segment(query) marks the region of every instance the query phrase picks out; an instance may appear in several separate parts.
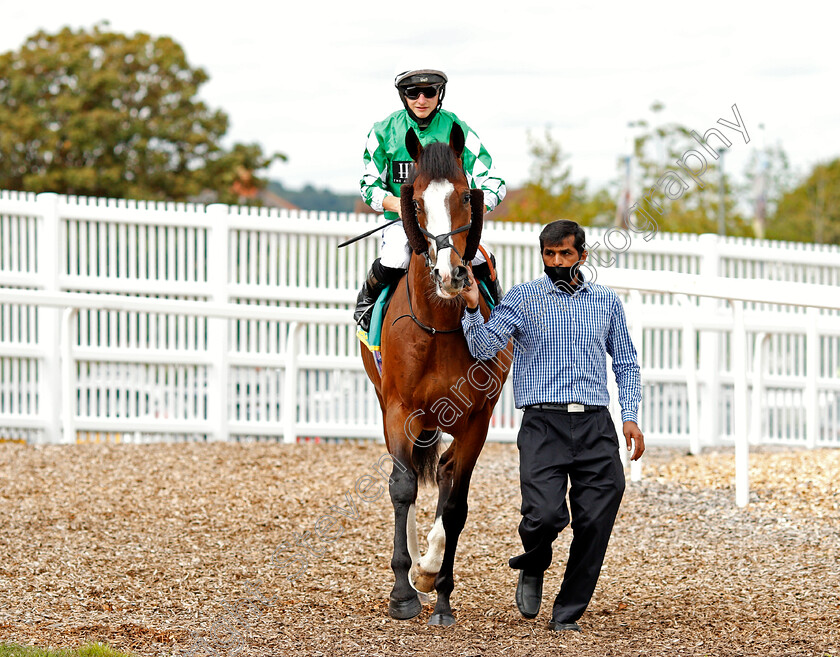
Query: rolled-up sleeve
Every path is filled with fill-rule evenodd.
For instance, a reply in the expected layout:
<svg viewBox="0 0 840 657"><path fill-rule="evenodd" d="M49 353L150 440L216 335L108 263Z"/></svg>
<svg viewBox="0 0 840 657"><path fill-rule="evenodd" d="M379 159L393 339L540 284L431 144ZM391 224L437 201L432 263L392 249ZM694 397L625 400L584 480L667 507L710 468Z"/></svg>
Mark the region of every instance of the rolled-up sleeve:
<svg viewBox="0 0 840 657"><path fill-rule="evenodd" d="M482 313L465 311L462 318L462 326L469 350L473 357L480 360L489 360L495 357L497 353L505 348L510 340L521 330L523 321L522 305L518 289L514 287L504 297L485 323Z"/></svg>

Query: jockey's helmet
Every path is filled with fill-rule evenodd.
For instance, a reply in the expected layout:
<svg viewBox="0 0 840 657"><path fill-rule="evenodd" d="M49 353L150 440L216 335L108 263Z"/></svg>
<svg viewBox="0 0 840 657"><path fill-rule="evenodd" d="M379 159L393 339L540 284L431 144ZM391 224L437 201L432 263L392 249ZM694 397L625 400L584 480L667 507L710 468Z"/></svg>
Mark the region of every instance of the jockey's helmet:
<svg viewBox="0 0 840 657"><path fill-rule="evenodd" d="M397 74L395 78L394 83L405 108L421 129L427 127L440 109L445 92L445 88L449 78L443 71L434 69L410 69ZM407 95L413 99L419 97L411 93L432 86L437 92L437 103L435 109L429 116L422 119L416 116L407 103Z"/></svg>

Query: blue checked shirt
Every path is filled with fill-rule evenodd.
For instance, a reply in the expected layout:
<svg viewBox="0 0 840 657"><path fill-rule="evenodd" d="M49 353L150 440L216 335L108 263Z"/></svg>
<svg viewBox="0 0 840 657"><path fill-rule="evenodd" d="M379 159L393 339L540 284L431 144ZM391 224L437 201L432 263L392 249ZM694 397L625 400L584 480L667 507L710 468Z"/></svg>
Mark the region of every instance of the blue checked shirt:
<svg viewBox="0 0 840 657"><path fill-rule="evenodd" d="M621 301L613 290L601 285L585 283L571 295L556 288L546 274L536 280L514 286L504 297L485 323L480 312L465 312L461 323L471 355L480 360L491 360L513 338L513 364L512 379L516 408L542 403L575 403L604 406L609 404L606 367L606 353L611 355L618 388L623 421L637 421L637 409L641 399L641 389L639 369Z"/></svg>

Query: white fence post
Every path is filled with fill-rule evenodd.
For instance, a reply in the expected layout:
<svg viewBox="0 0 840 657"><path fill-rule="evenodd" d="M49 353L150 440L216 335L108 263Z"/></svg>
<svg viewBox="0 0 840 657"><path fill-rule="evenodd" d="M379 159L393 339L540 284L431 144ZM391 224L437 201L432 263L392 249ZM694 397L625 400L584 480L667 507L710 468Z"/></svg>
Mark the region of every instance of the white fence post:
<svg viewBox="0 0 840 657"><path fill-rule="evenodd" d="M208 423L211 428L213 440L224 441L228 439L229 406L228 399L229 366L228 362L229 340L229 320L221 317L211 317L206 320L208 333L207 348L212 360L208 375L207 406ZM207 207L206 212L209 225L206 247L207 282L211 288L212 302L223 304L228 302L228 284L230 268L229 257L229 214L227 205L215 204Z"/></svg>
<svg viewBox="0 0 840 657"><path fill-rule="evenodd" d="M767 332L761 332L756 335L755 341L753 361L753 381L750 428L750 444L757 445L761 443L762 437L762 417L761 412L762 408L763 388L764 351L770 336Z"/></svg>
<svg viewBox="0 0 840 657"><path fill-rule="evenodd" d="M63 386L64 392L61 406L63 442L69 444L75 442L76 433L75 429L76 397L76 376L73 355L74 324L78 316L78 309L67 307L60 311L62 316L60 345L61 359L60 377L56 376L49 377L58 379Z"/></svg>
<svg viewBox="0 0 840 657"><path fill-rule="evenodd" d="M643 310L641 293L633 289L630 294L630 301L632 305L632 317L631 336L637 351L641 355L644 334L642 322ZM635 461L630 461L630 477L633 482L641 481L642 475L642 464L640 459ZM637 411L637 418L641 428L644 419L641 405ZM621 435L619 440L624 440L623 435Z"/></svg>
<svg viewBox="0 0 840 657"><path fill-rule="evenodd" d="M747 348L744 315L744 305L741 300L732 301L734 325L731 342L732 348L732 366L734 377L734 401L733 405L735 444L735 467L736 505L744 507L749 501L749 452L747 418L747 382L746 359Z"/></svg>
<svg viewBox="0 0 840 657"><path fill-rule="evenodd" d="M75 436L62 435L62 393L73 399L74 388L62 391L62 380L57 374L61 369L60 351L61 333L61 310L57 308L38 307L38 345L43 355L42 368L39 373L39 396L38 415L44 420L46 442L56 443L63 442L75 442ZM40 220L40 226L38 232L38 251L37 255L38 277L43 289L52 293L59 292L59 267L63 260L60 247L63 233L59 212L59 196L54 193L43 193L36 196L37 210Z"/></svg>
<svg viewBox="0 0 840 657"><path fill-rule="evenodd" d="M806 379L805 390L806 428L806 444L808 448L816 447L819 431L818 396L817 381L819 373L819 355L820 349L817 322L819 315L818 309L811 307L806 311L807 324L806 341Z"/></svg>
<svg viewBox="0 0 840 657"><path fill-rule="evenodd" d="M699 368L701 379L706 385L700 387L701 393L699 401L703 409L699 416L701 425L699 429L702 443L716 445L720 439L720 410L719 347L722 336L714 331L700 331L700 341ZM699 274L705 278L713 278L719 275L720 260L718 252L719 236L712 234L699 235L698 242L700 246L700 261ZM700 314L707 317L718 313L719 300L711 298L701 298L699 302Z"/></svg>
<svg viewBox="0 0 840 657"><path fill-rule="evenodd" d="M700 438L698 388L696 363L697 359L696 333L692 318L694 308L687 295L680 294L676 299L678 304L683 310L684 315L683 320L682 351L683 368L686 374L689 435L689 450L692 455L700 454Z"/></svg>
<svg viewBox="0 0 840 657"><path fill-rule="evenodd" d="M297 443L296 425L297 421L297 356L298 334L304 325L297 322L291 322L288 326L285 357L284 386L284 394L282 411L283 433L283 443Z"/></svg>

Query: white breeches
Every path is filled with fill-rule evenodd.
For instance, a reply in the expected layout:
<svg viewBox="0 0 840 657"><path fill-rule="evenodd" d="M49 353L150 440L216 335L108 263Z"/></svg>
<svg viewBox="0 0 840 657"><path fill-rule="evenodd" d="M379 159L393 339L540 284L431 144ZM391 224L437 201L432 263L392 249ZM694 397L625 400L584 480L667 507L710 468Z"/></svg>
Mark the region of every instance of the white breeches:
<svg viewBox="0 0 840 657"><path fill-rule="evenodd" d="M394 221L381 232L380 256L381 264L387 267L407 269L412 252L401 221ZM486 262L484 255L479 249L472 261L473 266ZM490 249L481 241L482 246L490 253Z"/></svg>

